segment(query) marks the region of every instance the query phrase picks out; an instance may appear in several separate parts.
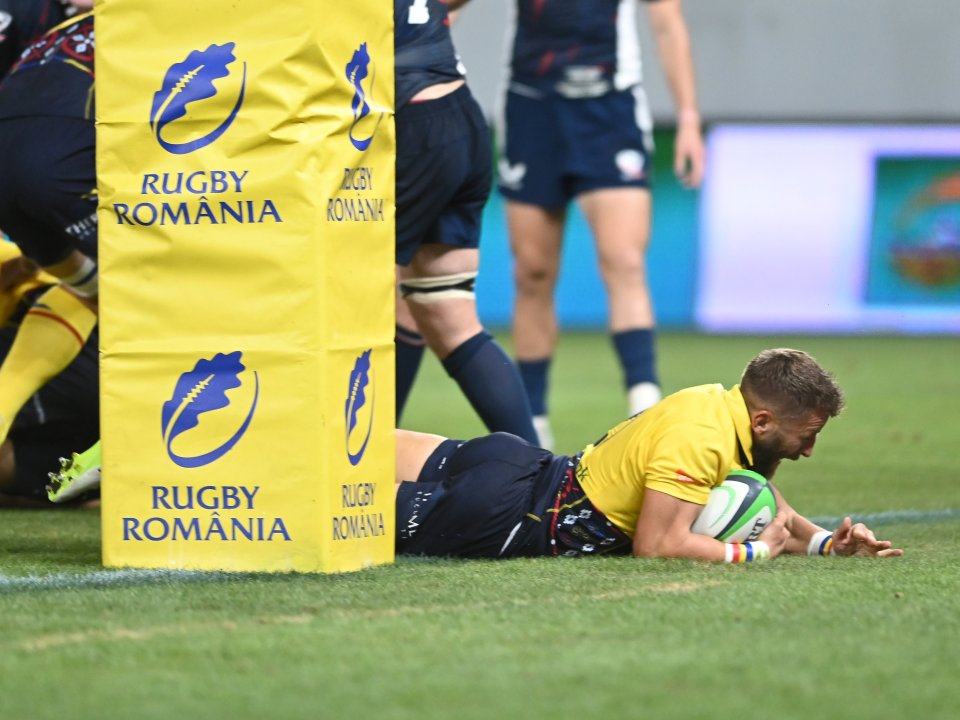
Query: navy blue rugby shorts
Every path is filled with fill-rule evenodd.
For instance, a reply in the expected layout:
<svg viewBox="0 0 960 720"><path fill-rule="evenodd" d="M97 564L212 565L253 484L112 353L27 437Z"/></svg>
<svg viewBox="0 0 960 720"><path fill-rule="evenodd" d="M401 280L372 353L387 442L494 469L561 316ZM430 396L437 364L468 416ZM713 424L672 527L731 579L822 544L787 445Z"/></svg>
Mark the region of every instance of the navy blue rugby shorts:
<svg viewBox="0 0 960 720"><path fill-rule="evenodd" d="M569 459L535 447L515 435L501 432L464 442L451 440L441 443L425 464L418 481L402 483L397 494L397 552L401 554L474 558L497 558L550 555L549 523L542 520L557 494Z"/></svg>
<svg viewBox="0 0 960 720"><path fill-rule="evenodd" d="M500 134L501 152L498 169L498 188L503 197L553 210L563 209L574 197L589 191L604 188L649 187L653 148L651 123L642 87L590 98L569 98L553 95L536 98L512 91L507 93L502 121L504 125Z"/></svg>
<svg viewBox="0 0 960 720"><path fill-rule="evenodd" d="M396 170L396 262L401 265L408 265L422 244L440 244L463 248L479 248L482 212L492 188L492 145L488 127L481 109L465 84L455 91L439 99L404 105L396 114L397 151Z"/></svg>
<svg viewBox="0 0 960 720"><path fill-rule="evenodd" d="M93 121L56 116L0 119L0 159L0 227L20 248L24 255L45 267L60 262L76 249L93 258L97 258L95 131Z"/></svg>

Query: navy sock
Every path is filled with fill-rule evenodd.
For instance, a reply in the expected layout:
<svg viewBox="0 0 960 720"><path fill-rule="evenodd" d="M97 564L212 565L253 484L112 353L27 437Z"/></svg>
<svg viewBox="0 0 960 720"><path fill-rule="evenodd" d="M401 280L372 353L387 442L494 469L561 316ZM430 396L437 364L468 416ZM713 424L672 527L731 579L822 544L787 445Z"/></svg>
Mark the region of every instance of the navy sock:
<svg viewBox="0 0 960 720"><path fill-rule="evenodd" d="M517 360L517 366L530 403L532 414L536 416L547 415L547 395L548 375L551 362L551 357L542 360L530 361Z"/></svg>
<svg viewBox="0 0 960 720"><path fill-rule="evenodd" d="M538 441L532 422L532 416L526 394L516 366L489 334L483 330L457 347L442 363L448 375L457 382L465 396L486 426L491 432L502 431L512 433L536 445Z"/></svg>
<svg viewBox="0 0 960 720"><path fill-rule="evenodd" d="M398 423L413 385L423 357L425 346L424 338L417 332L408 330L400 325L396 325L395 332L396 386L396 419Z"/></svg>
<svg viewBox="0 0 960 720"><path fill-rule="evenodd" d="M644 382L659 384L655 366L654 329L637 329L615 333L611 336L624 374L625 387L628 389L634 385Z"/></svg>

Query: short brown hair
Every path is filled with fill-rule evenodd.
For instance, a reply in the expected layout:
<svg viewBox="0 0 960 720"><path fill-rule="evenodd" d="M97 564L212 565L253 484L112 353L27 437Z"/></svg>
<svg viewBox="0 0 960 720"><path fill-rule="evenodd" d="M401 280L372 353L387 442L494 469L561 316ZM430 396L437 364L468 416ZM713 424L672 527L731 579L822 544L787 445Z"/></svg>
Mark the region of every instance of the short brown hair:
<svg viewBox="0 0 960 720"><path fill-rule="evenodd" d="M826 370L810 355L804 351L787 348L776 348L762 351L747 364L740 381L741 391L750 406L769 405L776 410L790 416L798 416L813 412L829 417L836 417L844 407L845 401L843 393L833 375Z"/></svg>

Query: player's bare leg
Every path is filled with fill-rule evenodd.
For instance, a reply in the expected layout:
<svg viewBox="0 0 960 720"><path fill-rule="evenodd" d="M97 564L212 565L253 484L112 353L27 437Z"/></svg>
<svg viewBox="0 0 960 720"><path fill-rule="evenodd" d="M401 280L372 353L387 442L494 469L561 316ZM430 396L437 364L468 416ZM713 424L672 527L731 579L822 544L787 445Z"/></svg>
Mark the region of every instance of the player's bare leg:
<svg viewBox="0 0 960 720"><path fill-rule="evenodd" d="M656 377L653 344L654 313L646 273L646 255L650 237L651 203L650 191L640 188L611 188L584 193L579 199L579 203L593 231L601 275L608 293L609 307L609 325L625 372L628 400L628 414L632 415L645 409L660 399L660 388ZM643 344L640 348L635 347L639 336Z"/></svg>
<svg viewBox="0 0 960 720"><path fill-rule="evenodd" d="M459 297L451 292L447 297L428 302L407 301L404 307L398 307L398 322L406 309L409 313L430 349L442 360L463 343L483 329L477 314L475 300L471 297ZM401 281L417 278L451 277L466 273L476 273L479 266L479 250L458 248L436 244L422 246L408 267L398 267L398 273Z"/></svg>
<svg viewBox="0 0 960 720"><path fill-rule="evenodd" d="M534 415L534 423L541 446L552 449L553 437L548 418L547 398L549 365L556 349L558 330L554 301L556 285L558 280L561 252L566 214L564 210L550 211L535 205L507 200L507 218L511 249L513 254L516 295L513 316L513 335L515 352Z"/></svg>
<svg viewBox="0 0 960 720"><path fill-rule="evenodd" d="M396 488L402 482L415 482L429 457L446 438L437 435L405 430L396 429Z"/></svg>
<svg viewBox="0 0 960 720"><path fill-rule="evenodd" d="M474 290L474 281L479 264L479 250L427 243L419 248L410 265L399 268L400 282L406 303L427 345L437 356L450 377L456 381L467 399L489 430L509 432L535 443L536 439L529 406L516 366L482 325L477 314Z"/></svg>

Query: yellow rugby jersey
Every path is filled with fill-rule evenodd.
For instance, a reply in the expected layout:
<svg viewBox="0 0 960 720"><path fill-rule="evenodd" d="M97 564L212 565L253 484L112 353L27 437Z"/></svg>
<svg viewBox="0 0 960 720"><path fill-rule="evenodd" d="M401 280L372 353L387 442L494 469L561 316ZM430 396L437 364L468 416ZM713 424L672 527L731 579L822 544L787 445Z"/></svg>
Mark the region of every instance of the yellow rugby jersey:
<svg viewBox="0 0 960 720"><path fill-rule="evenodd" d="M710 384L685 389L668 396L646 411L617 425L595 444L586 447L577 469L577 477L589 500L619 528L633 537L647 487L683 500L703 505L707 500L711 488L721 483L732 469L740 469L753 462L749 413L738 385L727 391L719 384Z"/></svg>

